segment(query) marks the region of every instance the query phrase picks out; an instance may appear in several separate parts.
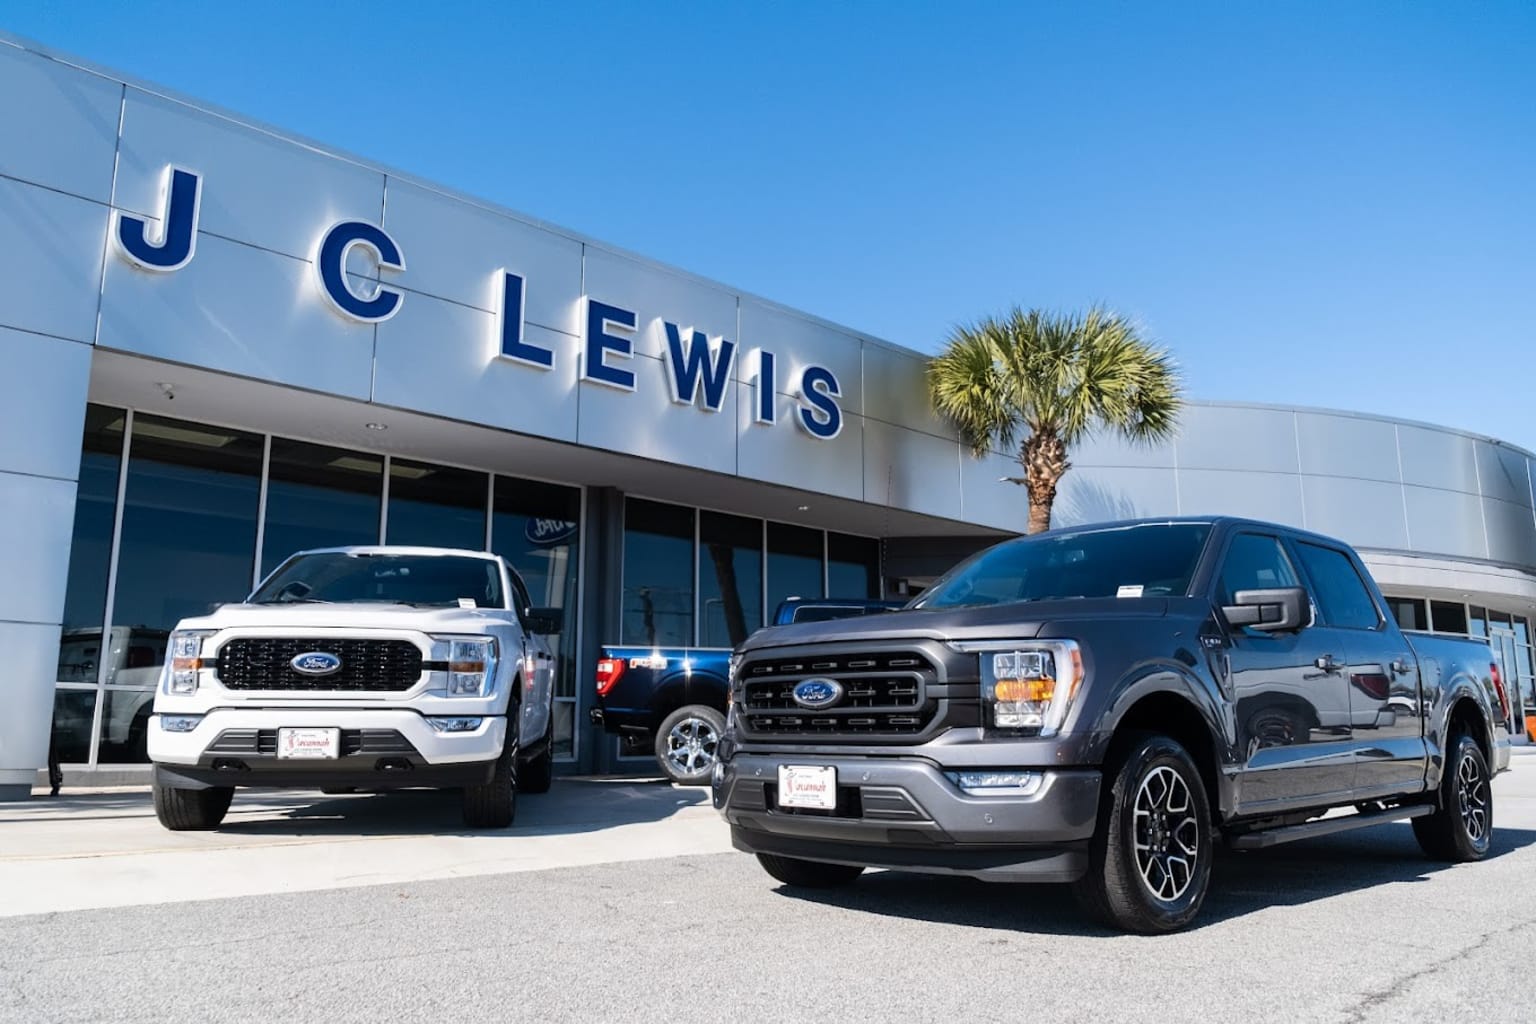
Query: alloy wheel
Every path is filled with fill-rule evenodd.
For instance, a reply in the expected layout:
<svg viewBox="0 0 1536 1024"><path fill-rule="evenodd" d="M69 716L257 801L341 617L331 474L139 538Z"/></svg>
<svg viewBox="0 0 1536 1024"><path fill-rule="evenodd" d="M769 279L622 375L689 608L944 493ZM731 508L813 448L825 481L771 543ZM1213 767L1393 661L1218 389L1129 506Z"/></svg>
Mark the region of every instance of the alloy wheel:
<svg viewBox="0 0 1536 1024"><path fill-rule="evenodd" d="M1189 789L1183 777L1172 767L1160 765L1146 774L1138 787L1133 808L1133 826L1136 865L1148 893L1161 902L1175 902L1187 892L1194 878L1200 851L1200 828Z"/></svg>
<svg viewBox="0 0 1536 1024"><path fill-rule="evenodd" d="M682 720L672 727L665 740L667 760L683 774L693 775L712 766L715 760L718 737L713 727L703 719L690 717Z"/></svg>
<svg viewBox="0 0 1536 1024"><path fill-rule="evenodd" d="M1475 844L1482 844L1487 837L1489 824L1489 794L1488 781L1476 757L1470 751L1462 754L1457 770L1457 797L1458 807L1464 829L1468 838Z"/></svg>

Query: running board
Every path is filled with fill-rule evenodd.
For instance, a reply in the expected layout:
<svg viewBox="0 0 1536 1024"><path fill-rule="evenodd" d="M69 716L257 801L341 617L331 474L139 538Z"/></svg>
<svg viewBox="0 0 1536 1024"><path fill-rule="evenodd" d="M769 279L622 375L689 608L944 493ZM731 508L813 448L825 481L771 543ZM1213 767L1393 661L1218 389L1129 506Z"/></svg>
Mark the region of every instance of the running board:
<svg viewBox="0 0 1536 1024"><path fill-rule="evenodd" d="M1236 850L1262 849L1288 842L1359 829L1394 821L1411 819L1433 813L1436 809L1431 803L1396 807L1319 820L1233 836L1228 839L1229 847Z"/></svg>

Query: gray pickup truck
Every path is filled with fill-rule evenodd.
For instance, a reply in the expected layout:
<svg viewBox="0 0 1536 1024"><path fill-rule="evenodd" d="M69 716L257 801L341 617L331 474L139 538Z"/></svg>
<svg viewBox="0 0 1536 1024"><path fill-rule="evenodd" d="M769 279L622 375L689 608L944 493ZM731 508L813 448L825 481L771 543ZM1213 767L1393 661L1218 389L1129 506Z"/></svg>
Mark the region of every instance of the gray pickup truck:
<svg viewBox="0 0 1536 1024"><path fill-rule="evenodd" d="M1014 882L1071 882L1088 911L1115 927L1149 934L1176 930L1196 918L1208 889L1215 843L1244 850L1407 818L1430 858L1475 861L1489 850L1492 822L1491 779L1509 765L1509 699L1484 643L1400 632L1358 556L1341 541L1261 522L1215 518L1132 522L1058 531L1002 543L957 566L904 610L878 616L762 629L738 649L731 674L728 722L713 780L713 797L739 849L755 854L771 876L793 887L848 885L868 866Z"/></svg>

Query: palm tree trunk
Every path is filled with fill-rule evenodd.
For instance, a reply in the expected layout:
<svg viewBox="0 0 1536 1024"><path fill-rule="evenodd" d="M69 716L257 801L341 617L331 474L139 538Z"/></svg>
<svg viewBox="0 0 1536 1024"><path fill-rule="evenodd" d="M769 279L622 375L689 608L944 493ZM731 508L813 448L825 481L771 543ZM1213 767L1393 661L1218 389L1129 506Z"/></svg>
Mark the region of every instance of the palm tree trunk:
<svg viewBox="0 0 1536 1024"><path fill-rule="evenodd" d="M1036 431L1021 445L1019 461L1024 471L1024 482L1028 491L1029 513L1027 533L1032 535L1050 530L1053 507L1059 481L1070 467L1066 446L1060 437L1053 431Z"/></svg>

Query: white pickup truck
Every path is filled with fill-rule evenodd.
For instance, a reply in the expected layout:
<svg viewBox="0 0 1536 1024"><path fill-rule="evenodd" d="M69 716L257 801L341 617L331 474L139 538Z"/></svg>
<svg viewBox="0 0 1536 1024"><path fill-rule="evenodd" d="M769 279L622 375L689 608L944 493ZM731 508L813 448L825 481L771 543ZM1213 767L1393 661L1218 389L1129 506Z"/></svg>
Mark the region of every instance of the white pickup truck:
<svg viewBox="0 0 1536 1024"><path fill-rule="evenodd" d="M561 631L561 610L532 607L523 580L503 558L484 552L408 547L349 547L300 552L283 563L246 600L179 623L171 636L148 730L148 755L154 766L153 801L160 824L171 830L211 829L223 821L236 787L405 788L462 788L464 823L473 828L506 828L514 819L517 794L547 792L552 779L552 697L555 660L544 636Z"/></svg>

